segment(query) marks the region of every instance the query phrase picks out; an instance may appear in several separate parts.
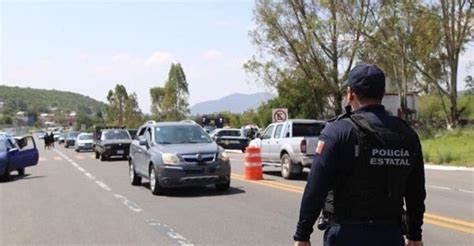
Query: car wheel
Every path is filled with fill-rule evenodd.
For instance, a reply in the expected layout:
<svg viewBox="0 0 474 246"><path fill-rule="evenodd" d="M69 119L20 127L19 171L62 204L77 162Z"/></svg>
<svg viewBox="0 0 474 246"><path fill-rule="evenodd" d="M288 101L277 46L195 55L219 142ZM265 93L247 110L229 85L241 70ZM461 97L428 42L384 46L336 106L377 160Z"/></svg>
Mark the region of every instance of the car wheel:
<svg viewBox="0 0 474 246"><path fill-rule="evenodd" d="M76 152L79 152L79 149L75 149Z"/></svg>
<svg viewBox="0 0 474 246"><path fill-rule="evenodd" d="M243 148L242 151L242 153L245 153L246 152L246 148Z"/></svg>
<svg viewBox="0 0 474 246"><path fill-rule="evenodd" d="M152 166L150 166L149 176L150 184L150 189L152 194L155 195L162 195L163 193L163 189L160 185L156 174L155 168Z"/></svg>
<svg viewBox="0 0 474 246"><path fill-rule="evenodd" d="M106 161L108 159L106 155L102 154L100 154L100 160L102 161Z"/></svg>
<svg viewBox="0 0 474 246"><path fill-rule="evenodd" d="M95 152L95 159L99 159L100 155L99 154L96 150Z"/></svg>
<svg viewBox="0 0 474 246"><path fill-rule="evenodd" d="M67 148L69 147L66 143L64 147Z"/></svg>
<svg viewBox="0 0 474 246"><path fill-rule="evenodd" d="M286 179L290 179L296 177L296 176L301 174L302 170L302 168L300 164L298 164L292 163L292 162L288 154L284 154L281 159L281 173L282 177Z"/></svg>
<svg viewBox="0 0 474 246"><path fill-rule="evenodd" d="M230 180L229 182L223 183L219 183L215 184L216 190L219 191L227 191L230 187Z"/></svg>
<svg viewBox="0 0 474 246"><path fill-rule="evenodd" d="M5 172L3 176L0 176L0 179L3 181L9 181L11 177L10 174L10 170L8 164L7 165L5 168Z"/></svg>
<svg viewBox="0 0 474 246"><path fill-rule="evenodd" d="M130 160L129 163L129 177L132 185L137 186L137 185L141 185L141 177L138 176L135 171L135 165L134 165L132 160Z"/></svg>
<svg viewBox="0 0 474 246"><path fill-rule="evenodd" d="M25 168L21 168L17 170L18 174L18 175L22 176L25 175Z"/></svg>

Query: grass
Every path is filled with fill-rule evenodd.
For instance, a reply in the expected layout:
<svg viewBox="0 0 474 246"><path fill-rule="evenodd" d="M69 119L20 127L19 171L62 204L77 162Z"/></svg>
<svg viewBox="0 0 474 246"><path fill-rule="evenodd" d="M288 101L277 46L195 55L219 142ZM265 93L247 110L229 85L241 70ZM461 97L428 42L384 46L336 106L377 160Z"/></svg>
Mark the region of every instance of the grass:
<svg viewBox="0 0 474 246"><path fill-rule="evenodd" d="M466 166L474 167L474 128L472 127L467 128L457 129L453 131L445 131L437 134L431 138L422 139L422 147L423 149L425 162L429 163L445 165Z"/></svg>

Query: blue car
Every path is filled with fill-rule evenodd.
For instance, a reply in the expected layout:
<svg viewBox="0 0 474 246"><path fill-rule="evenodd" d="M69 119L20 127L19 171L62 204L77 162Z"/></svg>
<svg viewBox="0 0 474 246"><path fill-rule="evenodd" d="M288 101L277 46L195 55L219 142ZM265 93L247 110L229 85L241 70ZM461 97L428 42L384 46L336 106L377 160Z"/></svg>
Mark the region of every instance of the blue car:
<svg viewBox="0 0 474 246"><path fill-rule="evenodd" d="M11 171L17 171L19 175L24 175L26 167L37 165L39 157L39 154L33 137L30 136L19 139L0 137L0 177L4 180L9 180Z"/></svg>

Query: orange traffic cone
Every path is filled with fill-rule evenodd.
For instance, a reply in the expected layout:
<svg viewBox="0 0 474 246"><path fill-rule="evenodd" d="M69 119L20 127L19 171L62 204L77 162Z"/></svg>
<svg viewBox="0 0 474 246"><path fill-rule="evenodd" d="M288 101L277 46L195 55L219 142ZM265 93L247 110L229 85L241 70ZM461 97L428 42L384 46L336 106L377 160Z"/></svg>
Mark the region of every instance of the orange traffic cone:
<svg viewBox="0 0 474 246"><path fill-rule="evenodd" d="M245 155L245 176L244 174L245 179L250 180L259 180L263 179L262 161L261 154L261 149L258 147L250 147L250 146L246 148Z"/></svg>

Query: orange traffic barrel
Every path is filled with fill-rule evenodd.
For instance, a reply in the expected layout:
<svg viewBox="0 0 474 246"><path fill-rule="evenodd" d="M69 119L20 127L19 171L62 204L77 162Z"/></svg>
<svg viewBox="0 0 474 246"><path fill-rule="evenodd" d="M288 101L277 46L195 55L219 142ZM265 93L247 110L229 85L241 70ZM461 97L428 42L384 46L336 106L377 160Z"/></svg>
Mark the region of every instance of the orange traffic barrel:
<svg viewBox="0 0 474 246"><path fill-rule="evenodd" d="M261 151L260 147L256 147L250 146L246 148L245 155L245 173L244 175L245 179L250 180L262 180L263 178L262 161L261 155Z"/></svg>

